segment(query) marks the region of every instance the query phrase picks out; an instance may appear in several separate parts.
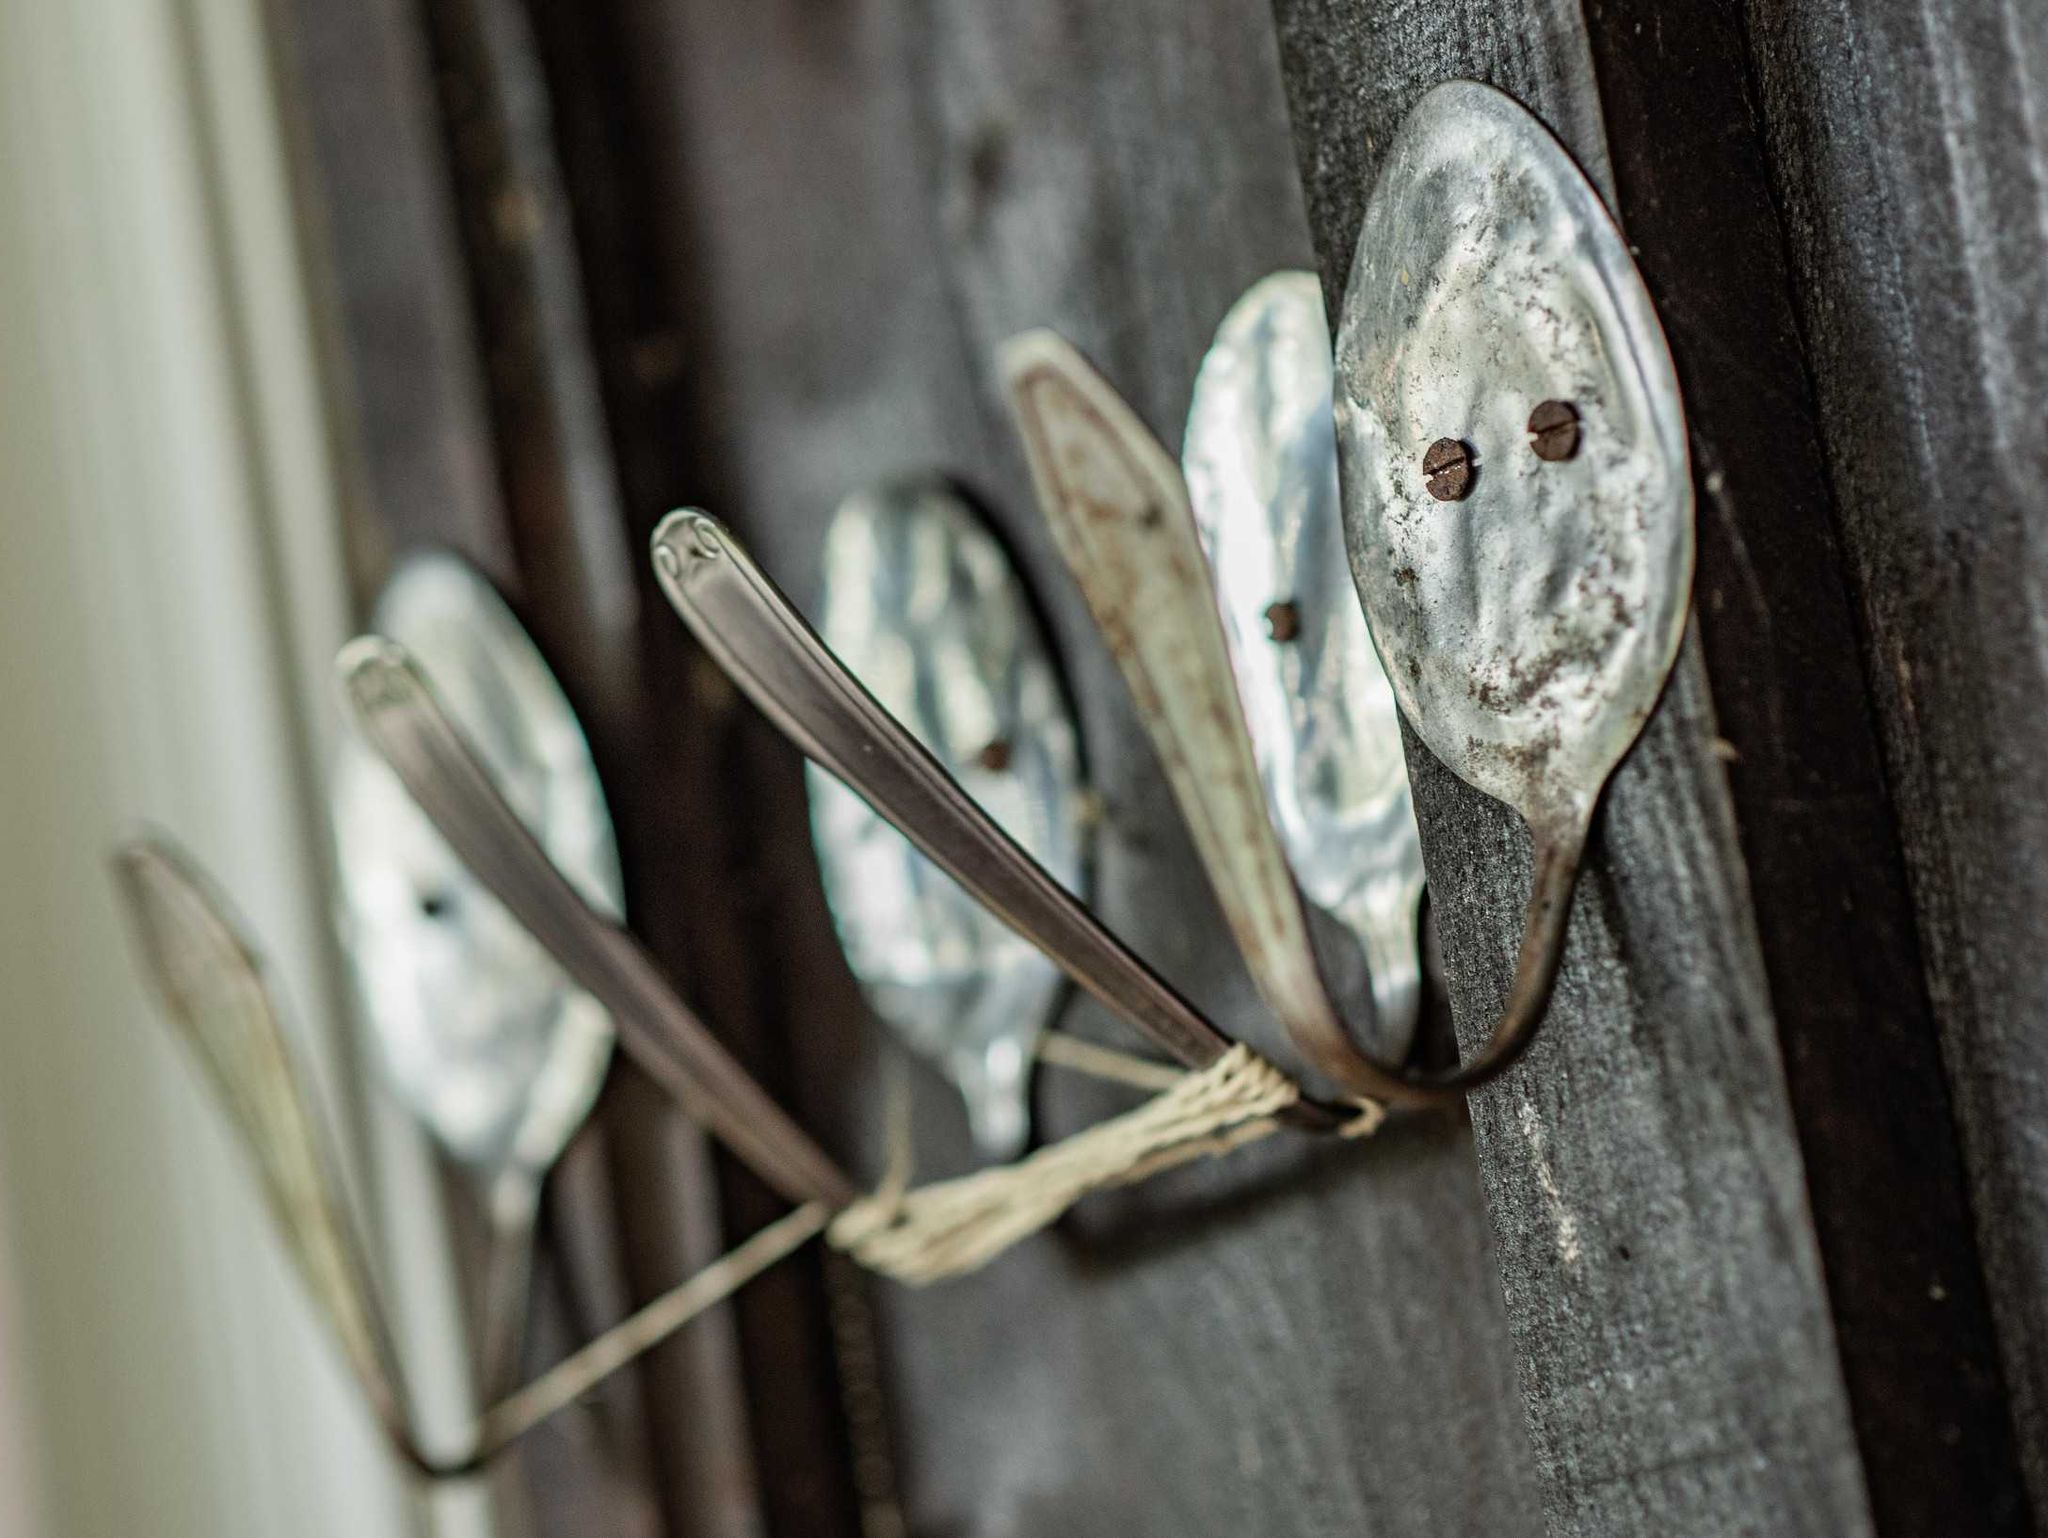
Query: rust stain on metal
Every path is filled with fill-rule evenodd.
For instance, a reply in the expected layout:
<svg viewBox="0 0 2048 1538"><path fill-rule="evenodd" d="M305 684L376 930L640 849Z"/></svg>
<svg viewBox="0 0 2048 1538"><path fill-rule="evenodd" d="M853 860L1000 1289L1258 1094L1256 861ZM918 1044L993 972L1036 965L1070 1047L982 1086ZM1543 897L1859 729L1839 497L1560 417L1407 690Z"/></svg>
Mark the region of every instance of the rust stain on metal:
<svg viewBox="0 0 2048 1538"><path fill-rule="evenodd" d="M1449 438L1440 438L1431 444L1424 454L1422 462L1426 488L1431 496L1440 501L1462 500L1470 493L1474 477L1473 455L1463 442Z"/></svg>
<svg viewBox="0 0 2048 1538"><path fill-rule="evenodd" d="M1282 644L1290 643L1298 639L1301 629L1301 615L1298 607L1293 601L1283 600L1271 604L1264 612L1268 636L1272 641Z"/></svg>
<svg viewBox="0 0 2048 1538"><path fill-rule="evenodd" d="M1531 446L1538 458L1548 462L1563 462L1571 459L1578 451L1580 439L1580 426L1577 412L1571 404L1561 400L1551 399L1540 403L1532 412L1527 425Z"/></svg>

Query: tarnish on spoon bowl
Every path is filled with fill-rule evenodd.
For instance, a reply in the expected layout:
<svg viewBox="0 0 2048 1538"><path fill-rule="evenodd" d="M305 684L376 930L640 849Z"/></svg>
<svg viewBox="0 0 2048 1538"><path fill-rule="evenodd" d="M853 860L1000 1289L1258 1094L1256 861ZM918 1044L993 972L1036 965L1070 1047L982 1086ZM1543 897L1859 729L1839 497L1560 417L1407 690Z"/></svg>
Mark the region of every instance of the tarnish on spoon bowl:
<svg viewBox="0 0 2048 1538"><path fill-rule="evenodd" d="M1475 82L1451 82L1426 94L1395 136L1367 209L1347 290L1336 352L1338 429L1349 565L1401 711L1425 744L1461 778L1518 810L1536 840L1536 876L1514 986L1487 1046L1445 1082L1474 1085L1514 1060L1547 1007L1588 824L1603 784L1653 711L1681 643L1694 557L1692 480L1675 370L1648 294L1600 197L1545 127L1510 98ZM1454 500L1437 500L1425 482L1423 456L1444 439L1468 448L1476 472ZM1537 452L1528 427L1536 406L1568 402L1579 428L1577 448L1556 459Z"/></svg>
<svg viewBox="0 0 2048 1538"><path fill-rule="evenodd" d="M452 851L380 756L351 735L337 764L335 806L348 949L382 1066L392 1089L456 1160L481 1173L546 1170L589 1110L609 1059L614 1033L604 1009L577 987ZM608 810L579 723L537 649L489 583L456 556L433 551L407 559L389 582L373 612L372 629L403 644L432 673L439 695L516 811L579 891L610 917L623 911L619 862Z"/></svg>
<svg viewBox="0 0 2048 1538"><path fill-rule="evenodd" d="M836 655L1023 849L1068 890L1083 892L1086 861L1081 827L1078 734L1048 649L1007 556L958 495L942 481L918 477L887 484L846 499L834 517L824 545L819 634ZM946 875L833 775L811 763L807 769L813 835L828 903L851 968L871 1006L910 1046L943 1069L962 1093L977 1146L991 1158L1012 1158L1028 1139L1028 1081L1037 1043L1065 987L1059 968Z"/></svg>
<svg viewBox="0 0 2048 1538"><path fill-rule="evenodd" d="M1369 1037L1379 1056L1405 1058L1417 1023L1421 975L1417 931L1423 869L1394 697L1349 577L1339 496L1331 344L1319 282L1311 272L1282 270L1253 284L1226 315L1197 375L1183 444L1183 469L1273 823L1304 896L1354 934L1368 964L1375 1015Z"/></svg>
<svg viewBox="0 0 2048 1538"><path fill-rule="evenodd" d="M340 923L385 1082L437 1143L472 1176L488 1215L492 1240L483 1280L479 1374L488 1394L516 1369L525 1315L530 1239L545 1174L591 1110L615 1044L612 1020L595 998L575 984L449 846L384 759L358 734L345 738L335 775L334 808L343 903ZM451 553L413 555L394 573L375 608L373 626L426 660L447 704L506 800L578 891L611 918L623 908L619 862L609 812L579 723L536 647L487 580Z"/></svg>

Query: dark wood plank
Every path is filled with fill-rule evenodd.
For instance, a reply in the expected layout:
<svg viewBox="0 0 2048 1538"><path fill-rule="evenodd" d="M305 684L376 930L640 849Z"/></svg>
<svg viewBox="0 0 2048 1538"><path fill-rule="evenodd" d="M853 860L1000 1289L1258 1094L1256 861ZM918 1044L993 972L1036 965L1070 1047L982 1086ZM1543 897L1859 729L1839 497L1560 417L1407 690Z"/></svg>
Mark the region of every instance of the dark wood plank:
<svg viewBox="0 0 2048 1538"><path fill-rule="evenodd" d="M545 101L517 9L501 0L438 0L420 10L394 1L361 7L280 6L283 76L298 113L305 225L331 301L327 352L353 493L348 524L358 593L366 604L394 559L422 543L454 547L480 564L507 591L577 702L610 794L631 874L642 877L636 824L646 799L638 758L637 555L625 542L561 192L553 176ZM718 1313L606 1388L592 1408L569 1412L528 1439L514 1457L532 1531L751 1533L759 1522L729 1317ZM548 1205L553 1251L543 1268L530 1363L558 1354L723 1247L703 1142L622 1067ZM630 1192L622 1225L612 1192ZM638 879L629 900L649 900Z"/></svg>
<svg viewBox="0 0 2048 1538"><path fill-rule="evenodd" d="M993 347L1014 329L1049 322L1088 348L1173 442L1202 349L1231 299L1263 272L1310 259L1268 18L1256 5L1159 0L1119 5L669 4L622 5L634 51L637 139L650 161L687 381L666 431L691 446L689 495L721 511L800 598L813 590L819 533L838 498L878 476L929 466L955 473L989 506L1036 590L1073 679L1106 819L1096 898L1141 950L1236 1029L1266 1031L1113 668L1039 523L996 385ZM1466 1130L1434 1119L1348 1150L1292 1142L1125 1197L1021 1248L979 1277L922 1292L884 1291L885 1353L911 1530L930 1533L1532 1532L1538 1517ZM747 903L764 985L781 1002L803 1109L819 1126L874 1127L873 1043L827 926L811 860L794 757L744 716L726 834L751 850ZM941 1086L919 1079L920 1151L928 1174L967 1163L962 1120ZM1108 1091L1052 1079L1040 1089L1043 1128L1055 1135L1126 1101ZM1090 1005L1074 1004L1069 1026L1128 1041Z"/></svg>
<svg viewBox="0 0 2048 1538"><path fill-rule="evenodd" d="M1799 990L1785 968L1801 942L1838 972L1854 935L1759 936L1759 922L1791 924L1809 895L1773 886L1754 907L1744 841L1782 861L1800 832L1823 847L1842 834L1877 845L1879 877L1866 880L1860 846L1845 873L1880 899L1875 938L1910 950L1911 931L1881 859L1888 825L1856 699L1852 639L1827 601L1822 565L1819 616L1771 656L1688 643L1659 712L1611 786L1577 907L1562 981L1543 1040L1519 1069L1473 1099L1473 1118L1550 1522L1559 1532L1850 1533L1872 1526L1799 1141L1779 1047L1837 1003ZM1547 121L1606 192L1669 193L1668 164L1639 153L1677 101L1644 95L1619 111L1595 78L1656 19L1626 5L1468 4L1420 8L1343 0L1289 0L1278 7L1297 138L1327 293L1341 295L1363 205L1388 139L1417 95L1443 78L1476 77L1509 91ZM1502 998L1528 872L1526 838L1510 817L1410 744L1433 892L1463 1042L1473 1046ZM1770 484L1740 436L1754 426L1730 392L1761 354L1754 325L1718 337L1684 323L1672 328L1703 476L1701 594L1713 595L1724 564L1720 532L1805 511L1803 554L1825 558L1825 517L1809 450L1784 483ZM1802 722L1771 724L1764 707L1811 706L1806 690L1840 688L1846 667L1849 692L1829 722L1862 729L1863 757L1799 751L1827 734ZM1738 663L1767 689L1723 704L1761 760L1733 798L1718 752L1721 726L1708 680L1727 686ZM1682 144L1703 187L1733 173L1720 139L1689 140L1695 100ZM1648 220L1662 240L1664 295L1683 294L1676 219ZM1903 964L1905 1033L1929 1033L1908 957ZM1725 300L1730 267L1719 263L1695 291ZM1739 93L1739 74L1723 73L1711 87ZM1948 1237L1969 1237L1956 1201ZM1815 656L1838 671L1797 674ZM1932 1121L1947 1132L1937 1083Z"/></svg>
<svg viewBox="0 0 2048 1538"><path fill-rule="evenodd" d="M431 539L463 552L503 585L515 578L485 414L484 396L456 214L448 199L437 102L415 19L407 0L380 0L347 9L274 0L281 88L295 142L300 223L321 296L324 361L335 406L352 578L365 603L374 594L401 543Z"/></svg>
<svg viewBox="0 0 2048 1538"><path fill-rule="evenodd" d="M702 435L672 431L678 400L686 397L699 310L672 292L653 230L661 206L653 195L625 81L632 76L635 41L608 10L570 0L534 0L528 5L547 76L554 143L570 197L594 359L620 482L619 529L633 555L638 613L634 668L646 682L638 852L658 878L639 912L643 928L678 965L694 999L745 1064L775 1093L787 1099L795 1086L784 1020L772 1018L759 985L762 913L743 829L745 770L734 765L737 714L722 678L696 655L657 591L644 549L655 522L688 494L719 450ZM849 1412L842 1357L858 1376L873 1331L863 1296L842 1286L837 1267L806 1254L749 1286L732 1309L752 1466L745 1481L756 1523L775 1533L853 1533L867 1508L887 1512L893 1501L885 1436ZM782 1201L730 1159L719 1161L725 1241L736 1242L784 1211ZM677 1500L716 1501L735 1472L670 1472ZM629 1221L653 1235L675 1230L658 1197L637 1201ZM672 1399L679 1422L701 1412L686 1392Z"/></svg>
<svg viewBox="0 0 2048 1538"><path fill-rule="evenodd" d="M1733 751L1729 775L1855 1426L1879 1531L1909 1535L1947 1528L1990 1534L2030 1528L1956 1128L1864 668L1794 306L1794 281L1772 192L1739 14L1731 7L1697 6L1672 15L1652 0L1613 0L1590 23L1614 166L1615 195L1679 362L1707 515L1701 522L1700 625L1722 733Z"/></svg>
<svg viewBox="0 0 2048 1538"><path fill-rule="evenodd" d="M2048 693L2048 171L2040 105L2048 96L2048 15L2027 0L1880 0L1852 7L1809 0L1760 0L1744 7L1780 206L1798 279L1800 322L1861 617L1926 956L1974 1184L1979 1224L2037 1524L2048 1524L2048 1150L2039 1132L2048 1113ZM1944 1273L1927 1279L1930 1294L1950 1288Z"/></svg>

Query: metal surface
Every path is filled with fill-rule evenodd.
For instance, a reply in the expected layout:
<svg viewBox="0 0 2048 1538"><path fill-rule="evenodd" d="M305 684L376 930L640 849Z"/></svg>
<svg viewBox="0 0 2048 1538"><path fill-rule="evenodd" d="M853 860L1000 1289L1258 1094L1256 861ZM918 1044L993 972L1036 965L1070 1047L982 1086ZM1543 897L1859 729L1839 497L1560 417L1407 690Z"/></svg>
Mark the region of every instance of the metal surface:
<svg viewBox="0 0 2048 1538"><path fill-rule="evenodd" d="M1041 509L1125 679L1241 953L1261 994L1297 1046L1316 1068L1358 1094L1380 1094L1397 1085L1355 1045L1325 983L1310 937L1308 915L1271 824L1196 526L1179 468L1121 398L1066 341L1042 330L1013 339L1003 347L1002 369Z"/></svg>
<svg viewBox="0 0 2048 1538"><path fill-rule="evenodd" d="M1167 985L1009 837L837 660L722 525L699 510L670 513L655 532L651 551L663 590L692 633L739 687L800 750L848 784L931 860L1057 963L1071 978L1189 1067L1207 1067L1232 1043ZM1339 1121L1331 1110L1304 1100L1284 1114L1296 1124L1330 1128Z"/></svg>
<svg viewBox="0 0 2048 1538"><path fill-rule="evenodd" d="M1518 810L1537 841L1537 875L1510 1001L1486 1048L1448 1082L1475 1084L1513 1060L1541 1017L1554 976L1579 855L1600 788L1655 706L1683 633L1693 562L1692 494L1682 410L1661 328L1621 235L1589 184L1542 125L1499 91L1455 81L1425 95L1391 144L1360 233L1337 345L1337 411L1348 549L1354 580L1402 710L1421 739L1460 777ZM1447 506L1429 496L1420 466L1426 445L1448 434L1475 448L1478 468L1467 500ZM1571 401L1583 442L1569 460L1553 462L1526 450L1531 414L1543 402Z"/></svg>
<svg viewBox="0 0 2048 1538"><path fill-rule="evenodd" d="M1055 669L1008 557L958 496L942 482L920 479L892 483L849 498L836 513L824 546L819 630L823 641L1009 835L1061 885L1079 894L1085 877L1077 733ZM871 1006L913 1047L945 1069L964 1097L977 1146L993 1159L1021 1152L1029 1131L1028 1086L1036 1045L1065 984L1058 968L945 874L834 776L812 763L807 768L813 835L828 903L849 962Z"/></svg>
<svg viewBox="0 0 2048 1538"><path fill-rule="evenodd" d="M334 811L349 955L385 1076L395 1092L452 1156L491 1179L503 1170L530 1181L549 1166L592 1103L611 1052L613 1028L596 1000L573 983L451 850L385 763L360 738L345 737L336 769ZM510 803L555 863L591 903L615 918L623 907L618 857L601 788L576 718L530 639L486 580L454 555L413 556L400 567L376 604L371 627L405 645L433 674L441 697Z"/></svg>
<svg viewBox="0 0 2048 1538"><path fill-rule="evenodd" d="M200 1066L260 1174L267 1202L303 1280L336 1337L381 1427L402 1457L425 1472L435 1471L419 1450L407 1417L389 1331L347 1209L334 1152L320 1128L256 951L229 913L225 900L184 852L158 836L124 841L113 859L117 884L142 951L146 974Z"/></svg>
<svg viewBox="0 0 2048 1538"><path fill-rule="evenodd" d="M732 1058L676 994L632 936L593 906L545 853L438 702L431 688L404 648L386 638L366 635L348 644L336 660L344 697L360 731L464 863L570 976L609 1009L625 1050L682 1108L741 1157L765 1182L793 1200L845 1205L855 1194L849 1180Z"/></svg>
<svg viewBox="0 0 2048 1538"><path fill-rule="evenodd" d="M1394 697L1371 641L1345 559L1332 405L1332 355L1320 284L1311 272L1283 271L1254 283L1226 316L1196 377L1182 454L1183 468L1273 824L1305 898L1343 923L1359 942L1369 968L1374 1012L1365 1037L1383 1058L1404 1057L1416 1030L1421 978L1417 933L1423 869Z"/></svg>
<svg viewBox="0 0 2048 1538"><path fill-rule="evenodd" d="M385 764L361 740L345 737L335 771L334 811L347 949L384 1080L440 1145L473 1175L490 1218L492 1238L480 1304L482 1376L487 1389L503 1381L523 1323L528 1250L542 1179L594 1102L613 1049L613 1028L600 1004L574 984L457 858ZM576 717L531 640L486 579L455 555L429 551L400 565L377 602L372 624L423 657L492 775L552 859L591 902L615 917L623 906L618 856L602 790Z"/></svg>

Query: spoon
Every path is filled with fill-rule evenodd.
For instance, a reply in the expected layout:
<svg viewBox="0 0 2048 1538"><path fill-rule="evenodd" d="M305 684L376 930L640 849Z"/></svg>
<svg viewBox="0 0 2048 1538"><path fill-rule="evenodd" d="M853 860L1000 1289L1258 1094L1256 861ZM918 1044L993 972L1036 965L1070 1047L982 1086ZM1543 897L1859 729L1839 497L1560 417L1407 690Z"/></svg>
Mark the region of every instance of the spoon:
<svg viewBox="0 0 2048 1538"><path fill-rule="evenodd" d="M934 477L888 481L848 497L832 517L822 552L820 632L831 649L1063 887L1078 889L1085 874L1078 736L1057 672L1006 553L957 491ZM826 896L847 959L871 1008L906 1042L947 1074L962 1095L976 1147L990 1159L1009 1160L1028 1139L1030 1070L1065 987L1060 970L917 851L842 782L814 764L807 766L812 834Z"/></svg>
<svg viewBox="0 0 2048 1538"><path fill-rule="evenodd" d="M517 1366L530 1282L533 1234L544 1178L593 1105L611 1057L615 1032L601 1004L574 984L458 858L379 757L359 738L345 736L336 765L333 802L347 950L383 1077L395 1095L473 1184L489 1233L480 1306L480 1378L487 1397L506 1385ZM376 628L404 641L435 670L451 711L521 819L584 898L613 918L623 906L618 854L601 786L577 719L539 652L497 592L471 565L450 553L432 552L409 557L386 585L373 614Z"/></svg>
<svg viewBox="0 0 2048 1538"><path fill-rule="evenodd" d="M1046 954L1079 984L1189 1068L1206 1068L1232 1046L1228 1038L1161 979L995 824L900 723L884 711L828 649L726 529L709 515L694 509L671 513L654 532L652 552L659 580L672 606L713 659L799 749L850 786L936 864ZM1329 1108L1304 1099L1283 1115L1299 1124L1329 1129L1343 1119Z"/></svg>
<svg viewBox="0 0 2048 1538"><path fill-rule="evenodd" d="M476 1474L527 1433L822 1230L829 1216L822 1201L800 1206L485 1410L461 1455L437 1458L424 1452L406 1407L388 1323L370 1279L328 1141L323 1137L258 957L217 890L183 851L159 835L125 841L113 857L116 886L140 943L145 973L202 1069L257 1169L273 1216L299 1271L393 1450L417 1473L434 1481Z"/></svg>
<svg viewBox="0 0 2048 1538"><path fill-rule="evenodd" d="M852 1183L712 1036L629 933L597 911L553 862L503 797L403 646L382 636L363 636L346 645L337 660L343 695L360 733L383 758L461 860L571 977L609 1010L624 1050L692 1117L735 1152L770 1186L797 1203L819 1200L838 1210L857 1198Z"/></svg>
<svg viewBox="0 0 2048 1538"><path fill-rule="evenodd" d="M387 1438L405 1460L424 1473L438 1472L417 1446L405 1405L390 1332L347 1210L336 1159L310 1108L310 1097L256 952L228 911L225 900L183 852L159 835L143 835L121 843L113 859L114 876L150 980L164 1009L204 1072L257 1170L273 1218L285 1237L290 1255Z"/></svg>
<svg viewBox="0 0 2048 1538"><path fill-rule="evenodd" d="M1227 312L1195 378L1182 451L1182 467L1275 831L1305 898L1351 931L1368 964L1373 1014L1366 1043L1388 1060L1405 1058L1417 1027L1421 988L1418 928L1423 869L1395 697L1377 654L1348 571L1338 478L1330 333L1318 278L1306 271L1280 271L1255 282Z"/></svg>
<svg viewBox="0 0 2048 1538"><path fill-rule="evenodd" d="M1036 331L1014 338L1003 349L1002 367L1038 498L1056 541L1126 679L1233 934L1262 995L1310 1063L1351 1092L1380 1099L1414 1101L1399 1076L1359 1050L1329 994L1311 943L1307 913L1271 823L1197 529L1179 468L1130 408L1069 343L1050 331Z"/></svg>
<svg viewBox="0 0 2048 1538"><path fill-rule="evenodd" d="M1655 708L1678 652L1688 612L1694 552L1693 487L1676 373L1648 292L1598 194L1541 122L1504 94L1474 82L1447 82L1424 95L1393 138L1363 221L1336 342L1337 424L1351 573L1403 714L1423 743L1459 777L1518 811L1532 831L1535 873L1510 992L1477 1052L1457 1069L1426 1081L1445 1091L1469 1090L1514 1062L1542 1020L1557 975L1577 872L1601 790Z"/></svg>

